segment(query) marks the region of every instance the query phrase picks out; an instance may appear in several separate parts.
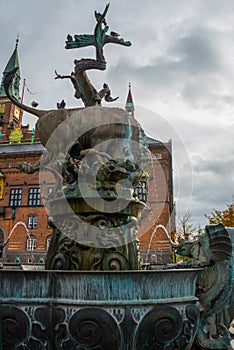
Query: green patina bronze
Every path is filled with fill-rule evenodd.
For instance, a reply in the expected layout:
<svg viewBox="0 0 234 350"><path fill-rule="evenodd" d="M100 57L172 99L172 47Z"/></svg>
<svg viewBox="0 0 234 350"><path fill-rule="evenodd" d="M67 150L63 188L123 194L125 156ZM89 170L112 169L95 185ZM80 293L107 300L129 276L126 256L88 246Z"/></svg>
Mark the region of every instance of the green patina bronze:
<svg viewBox="0 0 234 350"><path fill-rule="evenodd" d="M71 35L67 35L66 49L72 49L90 46L94 46L96 50L96 59L85 59L75 60L75 70L69 75L61 75L56 72L56 79L62 79L66 78L70 79L75 89L75 98L81 98L86 108L87 107L99 104L100 105L103 97L108 102L114 101L118 98L113 98L110 96L111 92L107 84L104 84L102 89L98 92L91 83L86 72L86 71L91 69L104 70L106 69L106 62L103 51L103 46L108 43L117 44L125 46L130 46L131 42L118 37L120 36L116 33L110 31L111 35L107 34L109 27L106 23L105 17L109 7L108 3L102 15L95 11L95 15L97 22L93 35L88 34L78 35L74 35L74 39Z"/></svg>
<svg viewBox="0 0 234 350"><path fill-rule="evenodd" d="M93 35L75 35L74 39L69 34L66 43L66 49L94 46L96 50L96 59L82 59L74 61L75 65L74 72L69 76L63 76L56 74L56 78L70 78L75 89L75 98L81 98L85 106L93 109L81 111L75 114L74 125L69 118L69 125L64 129L76 130L76 123L81 130L83 126L89 132L81 132L77 130L77 134L72 137L69 131L69 138L74 139L62 161L58 158L53 160L53 167L57 168L59 163L63 163L62 171L63 183L63 188L56 188L49 199L50 211L53 218L54 230L50 248L47 255L46 264L47 269L104 270L136 270L140 268L139 262L137 236L137 219L145 204L133 197L133 188L139 181L148 156L144 132L136 121L123 110L94 107L101 104L102 97L108 102L115 101L110 95L110 90L107 84L103 84L103 89L98 92L91 83L87 75L87 70L93 69L106 70L106 63L103 51L103 46L108 43L130 46L131 42L122 40L116 32L107 33L109 29L105 19L109 7L109 3L102 14L95 11L95 17L97 22ZM58 150L54 151L54 145L58 138L56 137L51 143L54 154L59 154ZM116 200L118 203L112 211L111 206ZM133 152L131 142L136 142ZM104 148L98 146L106 142ZM119 183L127 180L126 184Z"/></svg>
<svg viewBox="0 0 234 350"><path fill-rule="evenodd" d="M102 14L95 11L96 24L94 34L75 35L74 39L68 34L66 49L94 46L96 50L96 59L85 59L75 60L75 68L71 75L63 76L56 73L56 79L70 78L75 90L75 98L82 98L85 108L63 109L44 111L22 105L11 87L17 83L18 66L14 63L11 71L5 71L3 91L15 105L38 117L36 128L46 151L39 164L22 163L17 168L28 173L47 170L54 174L57 183L47 201L53 233L45 265L47 270L77 270L73 271L14 272L0 271L3 305L0 305L0 348L14 349L13 345L20 349L40 349L44 348L59 349L87 348L109 350L169 349L173 350L228 349L230 343L226 308L233 304L233 287L232 244L229 233L222 225L208 225L204 235L192 244L186 242L172 243L178 254L188 255L192 260L182 269L175 265L159 271L122 271L116 274L111 271L140 270L138 252L137 221L145 205L134 196L133 190L139 181L148 159L148 151L144 132L133 116L122 109L101 107L102 97L108 102L114 101L107 84L98 92L91 83L85 71L92 69L106 70L106 63L103 53L103 46L108 43L130 46L130 42L122 40L116 32L109 32L105 17L109 7L109 3ZM0 253L7 241L0 246Z"/></svg>
<svg viewBox="0 0 234 350"><path fill-rule="evenodd" d="M93 69L106 70L106 63L103 51L103 46L108 43L130 46L130 42L120 38L118 33L112 31L108 34L109 29L105 17L109 7L109 3L102 14L95 11L96 24L93 36L86 34L82 35L68 36L66 43L66 49L77 48L93 45L96 50L96 59L80 59L74 61L75 65L74 70L70 75L63 76L56 73L56 79L70 78L75 90L75 97L83 101L85 108L66 109L61 107L57 110L43 111L28 107L20 103L9 92L9 97L21 108L36 115L39 119L36 125L41 141L46 148L46 153L39 164L33 166L26 163L19 165L20 170L30 173L40 170L48 170L54 174L57 183L47 202L53 230L50 247L48 251L45 265L47 270L136 270L140 269L137 233L137 221L145 204L137 199L134 195L134 187L138 184L149 157L145 134L139 124L132 115L122 109L101 107L101 98L110 103L118 98L112 98L108 84L104 83L102 89L98 92L88 79L87 70ZM17 70L12 70L4 81L7 92Z"/></svg>

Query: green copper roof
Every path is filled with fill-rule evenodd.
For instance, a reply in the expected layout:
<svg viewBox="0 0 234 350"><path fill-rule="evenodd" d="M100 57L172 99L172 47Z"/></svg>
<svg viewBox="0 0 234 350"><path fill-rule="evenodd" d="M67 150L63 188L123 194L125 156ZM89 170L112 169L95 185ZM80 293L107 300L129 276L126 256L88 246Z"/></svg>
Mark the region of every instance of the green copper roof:
<svg viewBox="0 0 234 350"><path fill-rule="evenodd" d="M18 40L17 38L15 48L7 64L3 73L3 76L0 88L0 97L5 97L6 95L6 93L3 84L4 79L7 74L8 73L15 68L19 67L18 68L18 72L17 70L13 83L12 88L12 93L16 98L20 100L19 90L20 80L20 76L19 61L17 47L18 49Z"/></svg>
<svg viewBox="0 0 234 350"><path fill-rule="evenodd" d="M131 85L129 82L129 90L125 106L125 109L129 112L133 112L134 110L134 105L132 96L131 91Z"/></svg>

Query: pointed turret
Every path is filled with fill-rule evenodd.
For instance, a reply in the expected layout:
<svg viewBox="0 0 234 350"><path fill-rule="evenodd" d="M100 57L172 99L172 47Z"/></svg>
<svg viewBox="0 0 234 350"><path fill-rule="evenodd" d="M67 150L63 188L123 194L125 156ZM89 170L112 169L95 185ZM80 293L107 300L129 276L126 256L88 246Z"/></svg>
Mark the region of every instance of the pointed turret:
<svg viewBox="0 0 234 350"><path fill-rule="evenodd" d="M126 111L132 115L134 116L134 110L135 110L132 96L131 89L131 83L129 83L129 90L125 106Z"/></svg>
<svg viewBox="0 0 234 350"><path fill-rule="evenodd" d="M15 68L18 68L17 72L16 72L14 80L12 86L12 95L20 101L19 89L20 81L20 71L19 67L18 48L18 44L19 40L17 37L15 48L7 64L3 73L3 76L0 88L0 98L2 97L6 97L6 93L4 87L3 82L6 75Z"/></svg>

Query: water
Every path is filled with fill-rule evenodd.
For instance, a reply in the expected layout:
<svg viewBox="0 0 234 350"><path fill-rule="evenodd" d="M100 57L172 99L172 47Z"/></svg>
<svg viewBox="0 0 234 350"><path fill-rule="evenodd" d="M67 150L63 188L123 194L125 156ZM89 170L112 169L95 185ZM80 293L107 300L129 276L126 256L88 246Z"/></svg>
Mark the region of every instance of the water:
<svg viewBox="0 0 234 350"><path fill-rule="evenodd" d="M128 127L127 132L125 137L127 138L125 139L131 139L132 137L132 116L129 112L128 114Z"/></svg>
<svg viewBox="0 0 234 350"><path fill-rule="evenodd" d="M152 242L155 236L157 231L159 228L163 229L167 236L170 241L171 239L168 232L165 227L166 226L164 226L161 224L160 224L156 226L151 235L149 243L148 248L146 255L145 261L147 264L148 260L149 253L151 246Z"/></svg>
<svg viewBox="0 0 234 350"><path fill-rule="evenodd" d="M27 233L28 238L31 239L31 238L28 227L27 227L25 223L21 221L17 222L13 227L12 230L11 230L7 240L9 241L15 229L20 225L24 226L25 229Z"/></svg>
<svg viewBox="0 0 234 350"><path fill-rule="evenodd" d="M129 161L133 162L135 161L133 152L132 151L132 142L131 142L133 134L132 131L132 115L129 113L128 112L126 127L127 125L126 131L124 137L125 142L124 153L124 158L129 160Z"/></svg>

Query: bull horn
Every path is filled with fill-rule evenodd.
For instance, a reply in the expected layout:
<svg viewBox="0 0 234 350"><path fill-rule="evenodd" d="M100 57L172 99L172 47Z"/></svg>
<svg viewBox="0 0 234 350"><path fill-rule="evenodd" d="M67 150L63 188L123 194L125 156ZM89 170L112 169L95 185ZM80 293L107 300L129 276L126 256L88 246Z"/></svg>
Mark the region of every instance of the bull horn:
<svg viewBox="0 0 234 350"><path fill-rule="evenodd" d="M36 109L28 106L18 101L10 92L10 87L11 87L16 71L20 68L17 68L19 67L15 68L7 74L4 80L4 86L7 97L11 100L12 104L13 103L18 107L23 110L38 117L38 118L42 117L42 116L46 111Z"/></svg>

